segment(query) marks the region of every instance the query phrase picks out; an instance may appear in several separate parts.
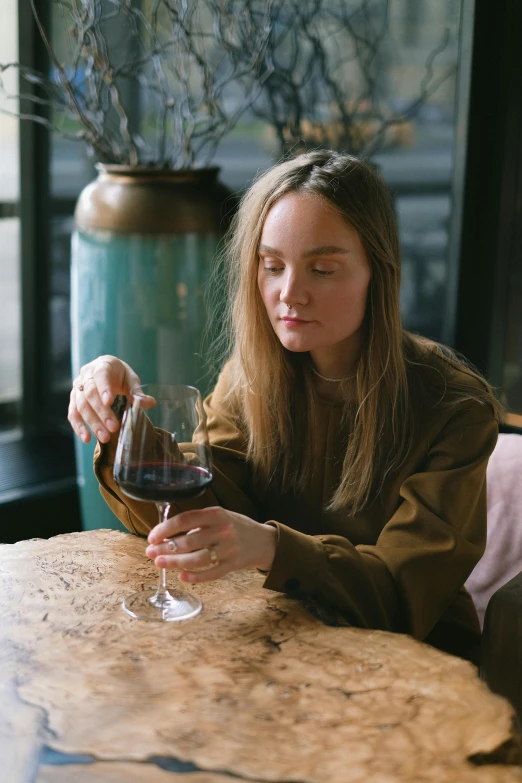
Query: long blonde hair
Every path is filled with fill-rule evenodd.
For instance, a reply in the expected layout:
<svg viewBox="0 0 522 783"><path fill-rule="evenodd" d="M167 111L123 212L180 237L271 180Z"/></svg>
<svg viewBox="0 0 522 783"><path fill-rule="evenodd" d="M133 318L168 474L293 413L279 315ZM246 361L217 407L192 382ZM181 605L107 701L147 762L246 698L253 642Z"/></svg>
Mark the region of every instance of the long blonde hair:
<svg viewBox="0 0 522 783"><path fill-rule="evenodd" d="M309 483L313 470L316 394L309 356L285 350L273 330L258 289L258 248L265 218L276 201L289 192L312 194L324 200L358 231L372 268L365 321L365 341L357 367L355 389L345 407L347 443L340 483L328 506L356 513L368 504L389 472L397 468L407 456L414 427L408 369L409 359L414 366L429 348L427 342L403 331L399 304L400 276L400 251L394 210L387 186L373 166L349 155L330 151L313 151L279 164L262 174L245 194L231 226L223 258L228 281L228 310L223 334L229 335L226 351L232 362L234 381L230 393L238 407L247 439L247 455L261 484L276 484L280 490L301 492ZM485 381L482 392L474 388L471 393L484 403L496 404ZM469 388L446 389L447 401L471 396Z"/></svg>

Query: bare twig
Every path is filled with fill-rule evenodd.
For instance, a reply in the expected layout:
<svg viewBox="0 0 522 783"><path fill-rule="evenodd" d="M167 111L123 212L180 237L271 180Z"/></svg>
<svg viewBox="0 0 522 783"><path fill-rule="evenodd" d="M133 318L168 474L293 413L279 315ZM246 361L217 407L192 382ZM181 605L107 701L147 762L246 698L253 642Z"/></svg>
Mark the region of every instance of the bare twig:
<svg viewBox="0 0 522 783"><path fill-rule="evenodd" d="M282 153L308 146L333 146L361 154L373 153L385 142L390 128L407 121L453 72L452 68L437 76L433 67L437 56L448 46L448 35L427 58L417 97L400 116L391 109L382 82L388 52L389 0L360 0L357 4L343 0L50 0L68 29L68 62L61 63L30 0L31 7L54 72L51 78L13 63L0 66L0 74L15 67L31 89L14 96L36 107L35 115L24 110L22 115L67 138L82 139L98 161L180 168L208 165L223 137L230 132L246 109L271 124Z"/></svg>

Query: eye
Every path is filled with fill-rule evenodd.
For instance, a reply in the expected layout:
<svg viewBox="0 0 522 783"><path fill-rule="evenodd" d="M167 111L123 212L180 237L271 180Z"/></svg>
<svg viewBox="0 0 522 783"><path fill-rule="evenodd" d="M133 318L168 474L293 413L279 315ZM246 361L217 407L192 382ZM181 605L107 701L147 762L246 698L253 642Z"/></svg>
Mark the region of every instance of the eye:
<svg viewBox="0 0 522 783"><path fill-rule="evenodd" d="M275 274L283 269L283 266L279 263L270 259L260 258L260 262L262 266L263 271L271 274Z"/></svg>
<svg viewBox="0 0 522 783"><path fill-rule="evenodd" d="M315 269L314 268L314 272L317 276L325 278L334 275L334 271Z"/></svg>

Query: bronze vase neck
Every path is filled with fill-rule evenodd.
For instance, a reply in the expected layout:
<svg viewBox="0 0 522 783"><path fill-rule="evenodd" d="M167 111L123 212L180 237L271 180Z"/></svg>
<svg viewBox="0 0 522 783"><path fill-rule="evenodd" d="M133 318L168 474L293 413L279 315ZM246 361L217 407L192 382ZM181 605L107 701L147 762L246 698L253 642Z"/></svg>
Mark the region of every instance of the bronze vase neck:
<svg viewBox="0 0 522 783"><path fill-rule="evenodd" d="M219 168L173 170L110 164L97 164L98 178L83 189L78 200L75 212L76 227L83 232L105 231L121 234L154 235L162 234L211 233L219 236L227 227L222 220L223 204L230 193L218 180Z"/></svg>

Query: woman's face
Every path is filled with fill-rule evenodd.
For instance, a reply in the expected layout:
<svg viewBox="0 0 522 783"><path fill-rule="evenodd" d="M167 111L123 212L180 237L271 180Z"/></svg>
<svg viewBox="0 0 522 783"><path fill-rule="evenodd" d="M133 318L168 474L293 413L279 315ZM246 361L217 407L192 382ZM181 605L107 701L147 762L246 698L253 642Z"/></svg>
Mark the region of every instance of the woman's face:
<svg viewBox="0 0 522 783"><path fill-rule="evenodd" d="M361 343L363 322L371 273L369 262L358 233L337 213L317 196L291 193L280 198L268 212L262 232L259 249L258 286L272 326L283 346L292 352L310 352L317 368L340 367L357 352Z"/></svg>

